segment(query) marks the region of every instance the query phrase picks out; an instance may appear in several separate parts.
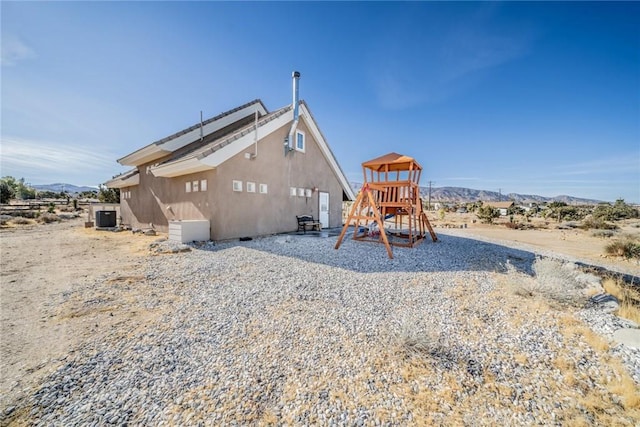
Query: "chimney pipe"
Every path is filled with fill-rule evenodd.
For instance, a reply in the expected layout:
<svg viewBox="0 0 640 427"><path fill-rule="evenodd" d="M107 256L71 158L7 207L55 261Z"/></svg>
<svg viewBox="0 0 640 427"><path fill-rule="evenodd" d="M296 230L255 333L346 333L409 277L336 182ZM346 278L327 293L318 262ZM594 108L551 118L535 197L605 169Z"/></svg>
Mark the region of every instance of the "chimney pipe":
<svg viewBox="0 0 640 427"><path fill-rule="evenodd" d="M292 103L293 113L293 121L288 137L286 142L285 140L285 156L290 151L294 150L295 144L294 137L295 139L295 131L296 131L299 118L299 84L300 72L295 71L292 73L293 97Z"/></svg>

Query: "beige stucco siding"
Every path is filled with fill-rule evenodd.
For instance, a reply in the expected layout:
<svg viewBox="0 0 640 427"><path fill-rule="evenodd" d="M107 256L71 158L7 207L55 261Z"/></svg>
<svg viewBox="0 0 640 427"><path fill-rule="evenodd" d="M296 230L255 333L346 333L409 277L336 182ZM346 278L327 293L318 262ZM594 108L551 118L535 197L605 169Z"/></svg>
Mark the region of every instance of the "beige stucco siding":
<svg viewBox="0 0 640 427"><path fill-rule="evenodd" d="M245 153L254 153L254 146L237 154L216 168L209 171L171 178L155 177L151 172L147 173L145 164L140 167L140 185L126 189L132 197L120 200L123 223L136 227L146 228L152 222L157 230L167 232L168 221L174 219L209 219L211 226L211 239L222 240L248 236L257 236L297 230L296 215L308 214L317 219L319 212L318 200L319 192L329 192L330 198L329 227L341 226L342 186L302 119L297 128L305 133L305 152L293 151L284 157L283 141L289 130L290 122L258 142L258 156L250 160L245 157ZM186 183L207 180L207 191L186 193ZM290 187L314 190L309 197L290 196ZM242 191L233 191L233 180L242 181ZM255 183L255 192L247 192L247 182ZM260 184L267 184L267 194L260 193Z"/></svg>

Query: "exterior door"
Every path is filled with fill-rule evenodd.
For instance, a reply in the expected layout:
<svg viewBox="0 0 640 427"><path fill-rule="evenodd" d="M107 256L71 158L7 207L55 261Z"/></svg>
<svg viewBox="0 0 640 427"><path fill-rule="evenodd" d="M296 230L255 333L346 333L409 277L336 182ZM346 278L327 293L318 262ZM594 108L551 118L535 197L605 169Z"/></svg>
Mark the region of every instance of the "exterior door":
<svg viewBox="0 0 640 427"><path fill-rule="evenodd" d="M319 192L319 220L322 228L329 228L329 193L325 192Z"/></svg>

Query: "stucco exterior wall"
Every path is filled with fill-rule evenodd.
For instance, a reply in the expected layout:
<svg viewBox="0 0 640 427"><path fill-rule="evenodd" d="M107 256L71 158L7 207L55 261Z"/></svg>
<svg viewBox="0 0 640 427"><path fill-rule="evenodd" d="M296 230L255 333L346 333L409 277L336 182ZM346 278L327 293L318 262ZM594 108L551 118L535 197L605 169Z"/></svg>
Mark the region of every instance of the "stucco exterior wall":
<svg viewBox="0 0 640 427"><path fill-rule="evenodd" d="M213 170L171 178L155 177L144 165L140 167L140 184L123 190L131 193L130 198L121 198L121 208L123 223L136 227L147 228L151 222L158 231L167 232L169 219L209 219L211 226L211 240L220 240L293 231L297 229L296 215L308 214L317 219L319 214L319 192L329 192L329 227L339 227L342 221L341 215L343 191L338 179L329 165L302 119L297 128L305 133L305 152L293 151L284 157L283 141L289 130L290 122L258 142L258 155L253 159L247 159L244 153L254 153L254 146L237 154ZM197 181L200 191L202 179L207 181L207 191L186 192L186 183ZM312 189L311 197L290 196L290 187ZM242 191L233 191L233 180L242 181ZM247 192L247 182L255 183L255 192ZM260 184L266 184L266 195L260 192Z"/></svg>

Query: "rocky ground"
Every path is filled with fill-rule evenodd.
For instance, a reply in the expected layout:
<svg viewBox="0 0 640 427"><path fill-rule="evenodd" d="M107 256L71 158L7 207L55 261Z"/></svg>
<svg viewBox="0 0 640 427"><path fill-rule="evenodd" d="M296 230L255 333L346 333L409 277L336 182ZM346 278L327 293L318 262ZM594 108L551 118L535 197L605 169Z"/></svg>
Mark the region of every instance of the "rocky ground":
<svg viewBox="0 0 640 427"><path fill-rule="evenodd" d="M338 251L333 249L335 238L277 236L245 242L183 246L157 242L150 253L122 271L115 269L54 295L55 304L42 309L63 325L66 318L82 319L89 333L44 363L50 368L38 381L10 383L0 409L4 424L53 424L292 425L550 424L637 425L640 421L640 352L611 340L616 329L638 326L612 316L610 307L587 300L599 291L597 279L567 264L537 259L533 252L440 232L439 243L425 243L413 249L394 249L394 260L388 260L383 246L346 240Z"/></svg>

